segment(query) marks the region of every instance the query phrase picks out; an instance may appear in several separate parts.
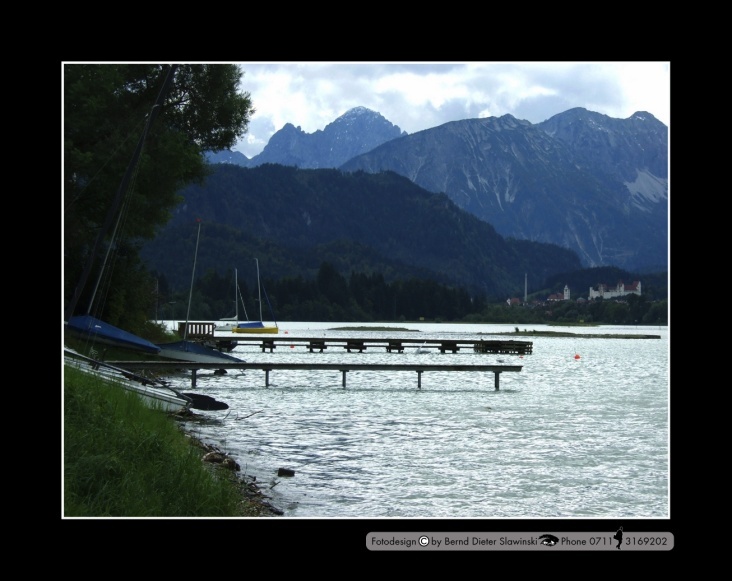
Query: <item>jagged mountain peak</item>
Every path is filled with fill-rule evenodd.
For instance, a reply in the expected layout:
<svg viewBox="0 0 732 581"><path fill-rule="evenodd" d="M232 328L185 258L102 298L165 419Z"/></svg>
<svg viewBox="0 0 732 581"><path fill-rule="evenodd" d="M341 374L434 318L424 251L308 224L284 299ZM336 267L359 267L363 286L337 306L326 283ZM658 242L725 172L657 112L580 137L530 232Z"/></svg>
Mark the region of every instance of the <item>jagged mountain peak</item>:
<svg viewBox="0 0 732 581"><path fill-rule="evenodd" d="M650 119L657 120L652 114L646 111L637 111L629 118L633 119L637 119L643 121Z"/></svg>
<svg viewBox="0 0 732 581"><path fill-rule="evenodd" d="M498 117L492 117L482 118L475 120L491 132L498 133L504 131L524 131L528 128L532 128L532 124L528 121L519 119L509 114Z"/></svg>
<svg viewBox="0 0 732 581"><path fill-rule="evenodd" d="M379 113L362 106L358 106L347 111L332 122L326 125L322 133L335 135L336 132L352 132L361 131L365 132L378 133L385 132L389 135L401 136L407 134Z"/></svg>
<svg viewBox="0 0 732 581"><path fill-rule="evenodd" d="M261 154L253 157L246 166L254 167L267 163L276 163L294 166L305 169L332 168L339 166L351 158L371 150L386 142L408 134L379 114L365 107L358 106L349 110L322 129L309 134L289 123L273 135Z"/></svg>
<svg viewBox="0 0 732 581"><path fill-rule="evenodd" d="M486 117L466 119L462 120L450 121L434 128L426 129L416 133L428 132L438 128L457 127L469 125L479 124L485 128L495 131L506 130L528 127L532 125L529 121L519 119L510 114L506 114L499 117Z"/></svg>
<svg viewBox="0 0 732 581"><path fill-rule="evenodd" d="M614 131L625 131L632 122L634 127L636 122L643 122L654 128L667 127L650 113L645 111L638 111L634 113L626 119L622 119L614 118L604 114L591 111L581 107L576 107L555 115L537 125L542 127L546 131L551 127L557 125L569 125L573 123L583 123L590 128L599 128L610 129Z"/></svg>
<svg viewBox="0 0 732 581"><path fill-rule="evenodd" d="M341 121L347 121L360 118L360 117L367 116L382 118L384 117L381 114L365 107L361 106L357 106L347 111L333 122L334 123Z"/></svg>
<svg viewBox="0 0 732 581"><path fill-rule="evenodd" d="M632 203L648 210L660 200L667 200L668 186L668 127L648 112L637 112L626 119L618 119L580 108L575 108L554 116L536 126L551 136L563 142L571 151L581 166L586 168L593 167L595 174L615 175L620 178L632 195ZM640 197L636 195L641 190L646 192ZM646 204L639 198L645 198L651 205ZM653 188L647 188L652 182Z"/></svg>

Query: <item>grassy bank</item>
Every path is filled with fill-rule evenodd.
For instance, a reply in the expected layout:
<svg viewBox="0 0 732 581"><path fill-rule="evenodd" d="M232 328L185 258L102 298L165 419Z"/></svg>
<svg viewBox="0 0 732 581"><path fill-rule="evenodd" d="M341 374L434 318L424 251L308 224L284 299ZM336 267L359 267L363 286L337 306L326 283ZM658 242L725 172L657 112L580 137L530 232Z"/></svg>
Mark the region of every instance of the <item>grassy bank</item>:
<svg viewBox="0 0 732 581"><path fill-rule="evenodd" d="M227 517L260 516L265 512L261 504L243 497L245 485L229 470L201 462L206 450L182 431L174 418L165 412L148 407L135 395L76 369L64 367L64 517Z"/></svg>

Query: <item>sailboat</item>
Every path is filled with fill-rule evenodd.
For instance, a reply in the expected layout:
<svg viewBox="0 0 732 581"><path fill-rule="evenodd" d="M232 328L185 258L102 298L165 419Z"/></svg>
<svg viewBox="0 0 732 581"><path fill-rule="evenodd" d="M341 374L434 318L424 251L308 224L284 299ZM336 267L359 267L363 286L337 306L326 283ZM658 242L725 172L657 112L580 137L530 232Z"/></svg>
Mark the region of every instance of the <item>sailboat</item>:
<svg viewBox="0 0 732 581"><path fill-rule="evenodd" d="M257 269L257 279L260 317L259 321L253 321L239 322L230 332L237 333L262 334L277 334L279 330L276 321L272 324L265 325L262 318L262 288L260 280L260 275L258 259L255 258ZM267 297L268 304L270 307L270 311L272 311L271 305ZM265 299L266 297L266 290L265 292Z"/></svg>
<svg viewBox="0 0 732 581"><path fill-rule="evenodd" d="M183 340L181 341L157 344L160 350L158 356L165 359L189 362L212 363L241 362L241 360L218 350L194 341L187 340L188 333L190 313L197 256L200 237L201 221L197 218L198 226L198 230L194 257L192 277Z"/></svg>
<svg viewBox="0 0 732 581"><path fill-rule="evenodd" d="M239 320L239 312L238 308L239 300L241 297L241 293L238 284L238 273L237 269L234 269L234 295L235 315L232 317L223 317L219 319L220 323L215 327L215 331L226 332L231 332L238 326ZM242 297L242 303L245 313L247 312Z"/></svg>
<svg viewBox="0 0 732 581"><path fill-rule="evenodd" d="M85 356L70 348L64 346L64 366L71 366L85 373L105 380L112 381L126 390L134 393L141 397L146 404L170 412L179 412L187 410L191 407L192 398L186 397L176 390L159 380L147 378Z"/></svg>
<svg viewBox="0 0 732 581"><path fill-rule="evenodd" d="M160 350L158 346L147 340L103 321L90 315L77 315L69 318L65 325L65 340L71 344L75 344L79 349L86 350L93 356L98 355L100 350L104 353L108 350L125 354L129 353L149 355L157 355Z"/></svg>
<svg viewBox="0 0 732 581"><path fill-rule="evenodd" d="M85 373L102 379L111 381L128 391L137 394L147 405L169 412L182 412L190 409L209 410L223 410L229 408L228 404L206 395L188 392L181 392L170 385L164 380L146 377L106 363L85 356L65 346L64 351L65 365L74 367Z"/></svg>

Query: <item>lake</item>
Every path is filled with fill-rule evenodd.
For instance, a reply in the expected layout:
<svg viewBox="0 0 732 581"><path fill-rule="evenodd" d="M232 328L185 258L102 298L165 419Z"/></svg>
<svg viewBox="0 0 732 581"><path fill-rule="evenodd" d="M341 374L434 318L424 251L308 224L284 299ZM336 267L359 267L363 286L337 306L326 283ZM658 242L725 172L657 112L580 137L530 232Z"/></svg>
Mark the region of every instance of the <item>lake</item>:
<svg viewBox="0 0 732 581"><path fill-rule="evenodd" d="M670 339L668 327L659 327L518 325L519 329L595 334L659 335L661 339L626 339L500 336L517 325L400 323L387 325L358 323L279 323L279 337L341 337L480 340L510 339L534 341L531 356L481 354L468 350L452 353L406 351L398 354L371 347L361 354L333 346L322 353L310 353L305 346L279 346L273 354L255 346L238 346L231 354L249 362L497 364L523 365L521 372L500 374L500 390L495 391L493 372L423 372L418 390L416 372L349 371L345 389L339 371L272 371L267 388L263 371L230 372L224 376L199 370L196 391L228 403L228 411L196 411L199 421L185 423L187 431L228 453L241 465L241 475L254 476L270 503L283 511L285 518L523 518L670 519ZM173 386L190 392L190 376L173 376ZM390 331L344 331L341 327L392 326ZM294 470L293 477L277 476L279 467Z"/></svg>

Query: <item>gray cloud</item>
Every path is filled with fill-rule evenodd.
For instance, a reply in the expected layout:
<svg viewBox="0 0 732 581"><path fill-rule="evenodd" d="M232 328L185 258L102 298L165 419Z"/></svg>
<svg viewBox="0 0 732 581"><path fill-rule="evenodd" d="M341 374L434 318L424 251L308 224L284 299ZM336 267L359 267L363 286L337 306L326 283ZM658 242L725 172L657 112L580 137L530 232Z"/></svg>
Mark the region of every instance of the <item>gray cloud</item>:
<svg viewBox="0 0 732 581"><path fill-rule="evenodd" d="M374 110L409 134L456 120L509 114L536 124L573 107L581 107L617 118L626 118L640 110L648 111L668 126L670 119L670 62L507 62L423 63L293 62L289 63L239 63L243 71L242 89L250 93L256 110L251 120L248 133L235 148L251 158L262 150L272 135L288 122L308 133L321 129L351 108L361 106Z"/></svg>

